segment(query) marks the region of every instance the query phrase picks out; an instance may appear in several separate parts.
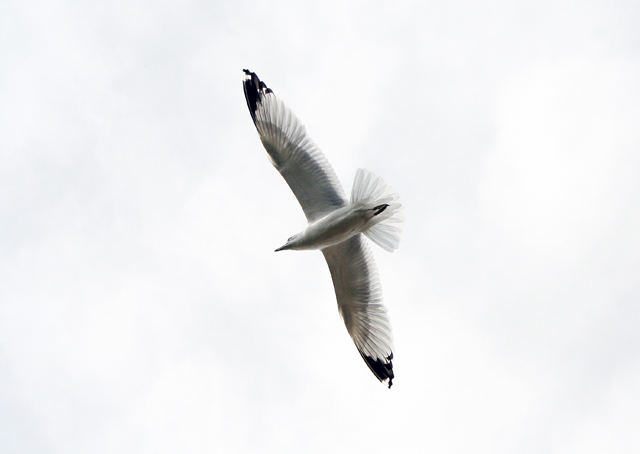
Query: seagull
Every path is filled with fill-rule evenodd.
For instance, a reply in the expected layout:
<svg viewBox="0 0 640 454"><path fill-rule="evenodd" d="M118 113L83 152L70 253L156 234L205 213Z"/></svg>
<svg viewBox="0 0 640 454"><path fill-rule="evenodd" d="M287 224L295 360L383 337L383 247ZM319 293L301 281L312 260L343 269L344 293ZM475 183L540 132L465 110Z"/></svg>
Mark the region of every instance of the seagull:
<svg viewBox="0 0 640 454"><path fill-rule="evenodd" d="M350 199L346 198L345 193L333 169L321 151L307 134L305 128L294 114L255 73L245 69L243 84L246 101L253 121L271 162L284 178L299 202L308 222L305 229L289 238L285 244L275 250L321 250L327 262L333 282L339 311L348 331L360 354L377 379L391 387L393 378L393 339L389 317L383 302L377 269L365 236L387 251L392 252L398 247L404 219L399 197L383 179L364 169L357 169Z"/></svg>

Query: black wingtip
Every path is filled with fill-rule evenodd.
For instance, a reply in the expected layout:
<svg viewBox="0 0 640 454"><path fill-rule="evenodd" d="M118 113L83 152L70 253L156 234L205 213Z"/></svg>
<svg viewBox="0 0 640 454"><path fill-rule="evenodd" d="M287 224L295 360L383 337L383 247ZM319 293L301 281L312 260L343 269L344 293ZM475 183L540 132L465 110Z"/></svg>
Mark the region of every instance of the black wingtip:
<svg viewBox="0 0 640 454"><path fill-rule="evenodd" d="M261 81L255 73L250 71L247 69L243 69L245 76L243 82L245 96L250 113L255 122L255 113L264 94L272 93L272 90L267 87L265 83Z"/></svg>
<svg viewBox="0 0 640 454"><path fill-rule="evenodd" d="M385 362L377 358L375 359L360 352L361 355L370 369L378 379L382 382L388 379L388 388L390 389L392 385L392 381L394 377L392 360L393 358L393 352L388 356Z"/></svg>

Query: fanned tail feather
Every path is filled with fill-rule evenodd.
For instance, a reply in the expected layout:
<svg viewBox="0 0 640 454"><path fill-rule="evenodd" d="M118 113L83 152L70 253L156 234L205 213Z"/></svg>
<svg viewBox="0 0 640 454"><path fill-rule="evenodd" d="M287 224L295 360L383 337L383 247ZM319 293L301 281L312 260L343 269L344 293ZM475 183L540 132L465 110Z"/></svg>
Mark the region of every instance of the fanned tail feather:
<svg viewBox="0 0 640 454"><path fill-rule="evenodd" d="M364 169L357 169L351 194L351 204L363 201L372 207L376 207L384 204L388 205L381 213L371 218L373 225L363 232L369 239L388 252L392 252L398 248L402 231L404 216L398 194L394 192L392 187L386 184L382 178Z"/></svg>

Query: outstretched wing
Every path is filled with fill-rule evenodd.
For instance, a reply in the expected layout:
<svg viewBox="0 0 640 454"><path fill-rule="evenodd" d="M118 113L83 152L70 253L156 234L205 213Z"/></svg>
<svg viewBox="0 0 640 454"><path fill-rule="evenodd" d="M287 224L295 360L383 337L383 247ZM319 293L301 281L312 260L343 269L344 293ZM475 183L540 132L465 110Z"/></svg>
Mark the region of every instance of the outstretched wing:
<svg viewBox="0 0 640 454"><path fill-rule="evenodd" d="M284 178L297 198L309 222L313 221L347 204L347 200L342 187L334 171L322 152L307 135L305 128L288 107L260 80L256 74L245 69L244 90L248 107L262 142L269 155L271 161Z"/></svg>
<svg viewBox="0 0 640 454"><path fill-rule="evenodd" d="M371 370L380 381L388 380L388 386L391 387L394 376L392 363L393 355L393 340L389 318L382 302L382 294L376 266L371 252L362 234L358 234L344 242L322 250L328 264L334 285L339 310L349 333L361 355Z"/></svg>

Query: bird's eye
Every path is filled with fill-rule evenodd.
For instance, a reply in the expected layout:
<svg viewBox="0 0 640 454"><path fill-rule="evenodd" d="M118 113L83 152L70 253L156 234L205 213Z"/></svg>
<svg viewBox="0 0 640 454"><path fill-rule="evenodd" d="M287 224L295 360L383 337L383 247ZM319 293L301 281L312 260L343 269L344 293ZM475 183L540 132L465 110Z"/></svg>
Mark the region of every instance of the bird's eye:
<svg viewBox="0 0 640 454"><path fill-rule="evenodd" d="M288 242L292 241L295 237L296 236L291 236L293 237L288 238L287 242Z"/></svg>

